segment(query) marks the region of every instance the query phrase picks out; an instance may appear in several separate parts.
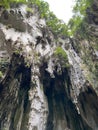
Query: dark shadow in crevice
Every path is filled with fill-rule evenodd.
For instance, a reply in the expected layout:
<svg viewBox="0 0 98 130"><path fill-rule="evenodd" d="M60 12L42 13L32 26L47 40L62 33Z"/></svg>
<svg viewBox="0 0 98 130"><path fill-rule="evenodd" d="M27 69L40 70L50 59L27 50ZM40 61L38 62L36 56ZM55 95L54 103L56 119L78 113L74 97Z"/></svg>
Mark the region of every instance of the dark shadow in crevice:
<svg viewBox="0 0 98 130"><path fill-rule="evenodd" d="M80 93L80 94L78 98L80 112L81 112L83 117L92 128L93 129L94 129L98 128L98 97L94 90L90 84L89 83L86 87L86 90ZM92 120L94 121L91 121Z"/></svg>
<svg viewBox="0 0 98 130"><path fill-rule="evenodd" d="M19 129L24 130L24 129L26 130L28 120L28 116L30 107L29 97L28 96L28 92L30 88L31 80L31 68L23 67L25 68L21 68L21 74L22 74L19 88L17 99L18 103L16 107L13 111L12 118L11 123L12 121L10 128L10 130L16 130L17 128L17 124L19 120L21 117L20 117L22 112L23 112L23 116L21 122L20 121L21 125L21 128ZM20 69L18 72L17 70L17 76L19 71L19 75L20 73ZM23 108L21 112L21 107L23 107ZM23 106L22 105L23 103Z"/></svg>
<svg viewBox="0 0 98 130"><path fill-rule="evenodd" d="M44 64L41 70L41 78L40 80L44 87L44 92L47 98L48 104L49 113L48 115L46 129L44 130L62 130L66 129L77 130L92 130L86 123L78 113L77 108L76 110L76 105L72 102L70 94L71 84L68 72L66 69L62 71L62 75L58 75L55 70L55 73L54 71L55 78L51 78L50 74L46 71L47 63L45 66Z"/></svg>

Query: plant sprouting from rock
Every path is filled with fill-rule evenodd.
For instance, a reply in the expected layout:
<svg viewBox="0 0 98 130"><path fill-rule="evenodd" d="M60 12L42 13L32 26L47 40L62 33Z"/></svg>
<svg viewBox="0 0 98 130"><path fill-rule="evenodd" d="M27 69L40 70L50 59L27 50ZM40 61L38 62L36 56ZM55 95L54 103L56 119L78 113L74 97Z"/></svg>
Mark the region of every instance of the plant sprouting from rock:
<svg viewBox="0 0 98 130"><path fill-rule="evenodd" d="M54 52L54 56L60 61L57 61L61 64L62 68L69 68L69 64L67 55L65 51L64 51L62 47L57 47Z"/></svg>

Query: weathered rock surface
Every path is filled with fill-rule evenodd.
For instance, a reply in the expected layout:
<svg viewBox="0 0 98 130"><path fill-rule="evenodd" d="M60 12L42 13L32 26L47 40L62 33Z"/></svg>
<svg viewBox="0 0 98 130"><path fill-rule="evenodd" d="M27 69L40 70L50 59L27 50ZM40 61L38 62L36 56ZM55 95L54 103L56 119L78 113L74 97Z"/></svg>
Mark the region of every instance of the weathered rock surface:
<svg viewBox="0 0 98 130"><path fill-rule="evenodd" d="M40 18L40 16L36 8L32 6L33 13L27 11L27 5L19 5L21 6L11 8L10 10L1 9L0 14L0 62L4 61L0 68L3 73L0 84L0 129L3 130L98 130L98 108L97 83L96 79L92 81L87 76L91 73L86 66L83 61L83 57L86 53L81 48L81 52L77 52L76 43L73 39L67 38L64 39L60 38L56 39L52 33L46 25L45 20ZM68 58L68 67L65 62L62 56L55 55L55 52L58 47L62 48ZM82 41L80 45L83 43L87 50L89 45L85 43L89 41ZM90 63L93 63L92 59ZM87 69L88 73L86 75ZM1 68L4 67L4 70ZM96 53L97 56L97 50ZM95 81L95 83L92 82Z"/></svg>

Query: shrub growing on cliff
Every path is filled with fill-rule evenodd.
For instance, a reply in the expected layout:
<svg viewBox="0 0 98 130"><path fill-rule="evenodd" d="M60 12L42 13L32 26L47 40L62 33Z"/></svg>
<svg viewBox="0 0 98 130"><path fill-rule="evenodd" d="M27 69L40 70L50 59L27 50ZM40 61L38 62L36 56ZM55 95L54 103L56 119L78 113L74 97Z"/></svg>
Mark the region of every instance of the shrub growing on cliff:
<svg viewBox="0 0 98 130"><path fill-rule="evenodd" d="M1 70L0 73L0 80L3 76L3 74Z"/></svg>
<svg viewBox="0 0 98 130"><path fill-rule="evenodd" d="M60 47L58 47L56 48L54 53L55 57L57 57L59 62L63 68L68 68L69 67L68 58L66 52Z"/></svg>
<svg viewBox="0 0 98 130"><path fill-rule="evenodd" d="M51 30L54 34L59 35L57 34L62 35L68 35L67 27L66 24L57 18L54 13L49 10L49 4L48 3L41 0L31 0L31 3L37 5L39 9L41 18L45 18L46 22L48 26L48 28L49 26Z"/></svg>

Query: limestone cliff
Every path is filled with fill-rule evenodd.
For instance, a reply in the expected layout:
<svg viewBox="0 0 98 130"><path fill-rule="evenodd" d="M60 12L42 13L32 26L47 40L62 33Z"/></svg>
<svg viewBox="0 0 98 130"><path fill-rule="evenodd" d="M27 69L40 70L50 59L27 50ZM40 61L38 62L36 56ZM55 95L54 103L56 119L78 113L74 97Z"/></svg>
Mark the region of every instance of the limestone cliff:
<svg viewBox="0 0 98 130"><path fill-rule="evenodd" d="M95 65L98 59L98 52L95 46L97 42L86 39L82 40L77 37L72 39L67 37L65 38L55 37L46 25L45 19L41 19L38 10L34 5L30 6L33 11L27 11L28 5L18 4L20 5L14 5L8 10L3 9L5 8L0 8L0 70L1 74L0 79L1 79L0 84L0 130L98 130L98 97L97 93L98 87L97 75L94 74L94 71L90 71L89 67L90 63L92 68L93 64L96 71ZM93 13L94 19L88 23L89 29L91 36L97 38L98 29L97 24L97 13L96 13L98 5L94 3ZM85 61L85 57L90 59ZM90 29L95 28L94 32ZM85 62L90 62L89 65Z"/></svg>

